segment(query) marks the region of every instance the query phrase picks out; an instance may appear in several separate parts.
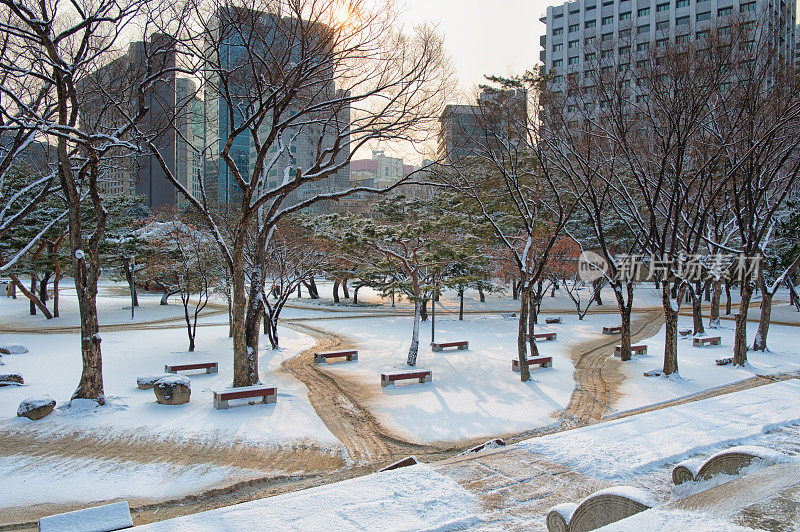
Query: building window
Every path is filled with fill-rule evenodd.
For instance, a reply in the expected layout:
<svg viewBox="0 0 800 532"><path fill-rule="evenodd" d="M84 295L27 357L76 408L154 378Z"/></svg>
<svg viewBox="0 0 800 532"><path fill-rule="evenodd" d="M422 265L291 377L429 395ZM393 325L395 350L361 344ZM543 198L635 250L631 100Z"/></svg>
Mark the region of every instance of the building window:
<svg viewBox="0 0 800 532"><path fill-rule="evenodd" d="M729 7L725 7L717 9L718 16L724 16L728 15L732 13L732 6L727 6Z"/></svg>
<svg viewBox="0 0 800 532"><path fill-rule="evenodd" d="M601 41L608 41L612 40L613 36L613 33L606 33L601 36Z"/></svg>
<svg viewBox="0 0 800 532"><path fill-rule="evenodd" d="M595 42L596 38L595 36L587 36L589 37L585 37L584 42L586 46L592 45Z"/></svg>
<svg viewBox="0 0 800 532"><path fill-rule="evenodd" d="M641 52L648 51L649 49L649 42L644 42L642 43L638 43L636 48L637 52Z"/></svg>
<svg viewBox="0 0 800 532"><path fill-rule="evenodd" d="M681 44L688 43L690 39L690 38L688 34L686 35L680 35L676 37L676 42L677 44Z"/></svg>
<svg viewBox="0 0 800 532"><path fill-rule="evenodd" d="M562 75L558 75L553 78L553 82L556 84L561 84L563 81L563 77Z"/></svg>
<svg viewBox="0 0 800 532"><path fill-rule="evenodd" d="M696 32L696 40L704 40L708 38L709 34L708 30L702 30L704 31L700 31Z"/></svg>
<svg viewBox="0 0 800 532"><path fill-rule="evenodd" d="M575 57L572 57L568 58L568 65L577 65L579 61L579 59L576 55Z"/></svg>
<svg viewBox="0 0 800 532"><path fill-rule="evenodd" d="M638 17L642 17L647 16L650 14L650 9L649 7L645 7L638 10L637 15Z"/></svg>
<svg viewBox="0 0 800 532"><path fill-rule="evenodd" d="M611 0L603 2L603 7L613 6L614 2L613 0Z"/></svg>
<svg viewBox="0 0 800 532"><path fill-rule="evenodd" d="M670 8L670 4L668 3L661 3L663 4L658 4L656 7L656 11L659 12L664 12L669 10Z"/></svg>
<svg viewBox="0 0 800 532"><path fill-rule="evenodd" d="M687 7L689 4L689 0L676 0L676 8L678 8Z"/></svg>
<svg viewBox="0 0 800 532"><path fill-rule="evenodd" d="M573 40L568 42L568 49L574 49L578 47L578 40Z"/></svg>
<svg viewBox="0 0 800 532"><path fill-rule="evenodd" d="M705 21L710 19L711 13L709 12L704 12L702 13L697 13L696 17L696 21L699 22Z"/></svg>
<svg viewBox="0 0 800 532"><path fill-rule="evenodd" d="M594 61L595 57L595 53L591 52L593 53L586 53L585 56L585 61L588 62Z"/></svg>
<svg viewBox="0 0 800 532"><path fill-rule="evenodd" d="M679 26L689 24L689 16L682 16L684 17L679 17L675 19L676 23L676 26Z"/></svg>
<svg viewBox="0 0 800 532"><path fill-rule="evenodd" d="M656 29L657 31L662 30L669 29L670 20L665 20L664 21L660 21L656 23Z"/></svg>
<svg viewBox="0 0 800 532"><path fill-rule="evenodd" d="M621 46L619 49L619 54L622 55L629 55L630 53L630 46Z"/></svg>
<svg viewBox="0 0 800 532"><path fill-rule="evenodd" d="M621 39L625 39L629 38L631 34L631 30L629 29L625 29L627 30L621 30L619 33L620 40Z"/></svg>
<svg viewBox="0 0 800 532"><path fill-rule="evenodd" d="M573 33L579 31L580 27L579 24L571 24L568 29L570 33Z"/></svg>
<svg viewBox="0 0 800 532"><path fill-rule="evenodd" d="M570 15L574 15L579 14L579 9L577 8L573 9L570 9L569 13Z"/></svg>
<svg viewBox="0 0 800 532"><path fill-rule="evenodd" d="M588 20L590 21L586 21L584 27L588 29L589 28L594 28L596 25L596 20Z"/></svg>
<svg viewBox="0 0 800 532"><path fill-rule="evenodd" d="M558 27L560 28L554 28L553 30L553 34L554 36L558 36L563 34L563 27Z"/></svg>
<svg viewBox="0 0 800 532"><path fill-rule="evenodd" d="M602 17L602 25L608 25L613 24L614 18L613 16Z"/></svg>
<svg viewBox="0 0 800 532"><path fill-rule="evenodd" d="M563 59L553 60L553 67L561 67L563 63Z"/></svg>
<svg viewBox="0 0 800 532"><path fill-rule="evenodd" d="M754 2L748 2L750 3L745 3L741 4L740 9L741 12L746 12L755 11L756 9L756 3Z"/></svg>
<svg viewBox="0 0 800 532"><path fill-rule="evenodd" d="M665 39L660 39L656 40L656 48L666 48L666 47L668 43L668 39L664 38Z"/></svg>
<svg viewBox="0 0 800 532"><path fill-rule="evenodd" d="M637 29L639 34L649 33L650 31L650 26L649 24L645 24L643 25L639 25Z"/></svg>
<svg viewBox="0 0 800 532"><path fill-rule="evenodd" d="M607 59L613 57L613 51L611 50L605 50L601 52L601 58L603 59Z"/></svg>
<svg viewBox="0 0 800 532"><path fill-rule="evenodd" d="M629 11L625 12L621 12L619 15L619 20L622 21L631 19L631 12Z"/></svg>
<svg viewBox="0 0 800 532"><path fill-rule="evenodd" d="M553 46L552 50L555 52L561 51L563 47L563 44L557 44Z"/></svg>
<svg viewBox="0 0 800 532"><path fill-rule="evenodd" d="M554 15L554 19L559 19L563 17L563 13L559 13Z"/></svg>
<svg viewBox="0 0 800 532"><path fill-rule="evenodd" d="M587 13L589 11L592 11L596 9L596 5L590 5L592 6L587 6L586 9Z"/></svg>

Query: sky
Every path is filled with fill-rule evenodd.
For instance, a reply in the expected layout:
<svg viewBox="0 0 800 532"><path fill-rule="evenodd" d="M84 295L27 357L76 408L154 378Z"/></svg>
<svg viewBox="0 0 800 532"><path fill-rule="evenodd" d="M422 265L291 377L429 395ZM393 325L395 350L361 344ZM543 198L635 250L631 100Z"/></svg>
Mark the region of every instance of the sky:
<svg viewBox="0 0 800 532"><path fill-rule="evenodd" d="M483 81L483 74L520 74L534 66L538 61L540 48L539 37L545 30L545 25L538 20L545 12L548 5L555 5L557 1L535 0L400 0L407 10L405 16L410 23L431 22L438 24L439 32L444 35L445 44L457 73L461 90L469 94L473 88Z"/></svg>

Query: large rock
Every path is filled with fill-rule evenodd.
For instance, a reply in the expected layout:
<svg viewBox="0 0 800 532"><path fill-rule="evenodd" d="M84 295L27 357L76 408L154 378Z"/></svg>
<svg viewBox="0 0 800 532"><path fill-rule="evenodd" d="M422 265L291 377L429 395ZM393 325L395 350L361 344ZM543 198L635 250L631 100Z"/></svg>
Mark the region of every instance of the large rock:
<svg viewBox="0 0 800 532"><path fill-rule="evenodd" d="M159 380L154 384L153 389L159 404L174 405L179 405L189 402L190 398L190 381L187 377L175 375L170 375Z"/></svg>
<svg viewBox="0 0 800 532"><path fill-rule="evenodd" d="M9 345L4 345L0 347L0 353L9 354L23 354L28 353L29 349L25 346L20 344L7 344Z"/></svg>
<svg viewBox="0 0 800 532"><path fill-rule="evenodd" d="M23 375L16 373L11 374L0 374L0 386L11 386L20 385L24 384Z"/></svg>
<svg viewBox="0 0 800 532"><path fill-rule="evenodd" d="M57 402L48 395L29 397L21 402L18 408L17 415L19 417L26 417L32 420L38 420L46 416L52 412Z"/></svg>
<svg viewBox="0 0 800 532"><path fill-rule="evenodd" d="M151 375L141 376L137 378L137 387L142 390L152 389L157 381L168 377L175 376L172 374L166 374L162 373L162 374Z"/></svg>

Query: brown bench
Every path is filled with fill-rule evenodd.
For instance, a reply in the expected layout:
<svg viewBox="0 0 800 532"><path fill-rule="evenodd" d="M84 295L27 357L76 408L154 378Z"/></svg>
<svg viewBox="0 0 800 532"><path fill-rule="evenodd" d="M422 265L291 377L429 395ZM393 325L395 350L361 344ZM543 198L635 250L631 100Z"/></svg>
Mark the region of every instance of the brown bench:
<svg viewBox="0 0 800 532"><path fill-rule="evenodd" d="M406 458L395 462L379 470L380 472L387 471L418 464L418 459L414 456L410 456Z"/></svg>
<svg viewBox="0 0 800 532"><path fill-rule="evenodd" d="M177 374L180 371L184 371L205 369L207 374L218 373L218 362L204 362L202 363L172 364L165 365L164 370L167 373Z"/></svg>
<svg viewBox="0 0 800 532"><path fill-rule="evenodd" d="M637 355L642 355L647 354L647 345L631 345L631 353ZM615 346L615 357L621 357L621 346L617 345L619 346Z"/></svg>
<svg viewBox="0 0 800 532"><path fill-rule="evenodd" d="M541 340L539 339L546 341L552 340L556 340L557 334L556 332L549 332L547 333L542 333L534 334L532 335L535 341L536 340Z"/></svg>
<svg viewBox="0 0 800 532"><path fill-rule="evenodd" d="M325 363L327 359L343 357L348 361L358 361L358 350L346 350L344 351L340 351L324 352L314 353L314 363Z"/></svg>
<svg viewBox="0 0 800 532"><path fill-rule="evenodd" d="M444 348L455 347L460 350L468 350L468 341L455 341L453 342L435 342L431 344L432 351L439 352L443 350Z"/></svg>
<svg viewBox="0 0 800 532"><path fill-rule="evenodd" d="M606 335L616 334L620 334L622 331L622 326L605 327L604 325L602 333Z"/></svg>
<svg viewBox="0 0 800 532"><path fill-rule="evenodd" d="M534 365L545 368L552 367L552 357L539 357L535 358L529 359L527 361L528 366ZM512 359L512 371L516 372L520 372L519 365L519 359Z"/></svg>
<svg viewBox="0 0 800 532"><path fill-rule="evenodd" d="M728 365L733 363L733 357L727 357L729 358L716 359L716 364L721 366L724 365Z"/></svg>
<svg viewBox="0 0 800 532"><path fill-rule="evenodd" d="M418 379L419 383L432 382L432 372L429 370L420 370L418 371L399 372L391 373L385 373L381 374L381 386L385 387L399 380L414 379Z"/></svg>
<svg viewBox="0 0 800 532"><path fill-rule="evenodd" d="M264 403L277 403L277 390L274 386L258 385L243 387L226 389L218 392L215 391L213 395L214 409L228 409L228 401L234 399L243 399L248 398L261 397Z"/></svg>
<svg viewBox="0 0 800 532"><path fill-rule="evenodd" d="M562 322L562 318L560 317L551 317L545 319L545 323L548 324L561 324Z"/></svg>
<svg viewBox="0 0 800 532"><path fill-rule="evenodd" d="M707 344L712 345L721 345L721 337L697 337L693 338L693 347L701 347Z"/></svg>

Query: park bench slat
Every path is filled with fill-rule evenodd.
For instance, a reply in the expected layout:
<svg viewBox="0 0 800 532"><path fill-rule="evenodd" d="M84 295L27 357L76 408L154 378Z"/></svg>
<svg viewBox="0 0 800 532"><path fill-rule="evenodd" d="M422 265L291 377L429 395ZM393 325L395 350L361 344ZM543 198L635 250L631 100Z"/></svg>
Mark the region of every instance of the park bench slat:
<svg viewBox="0 0 800 532"><path fill-rule="evenodd" d="M358 350L344 350L342 351L338 351L320 352L314 353L314 363L324 363L327 359L331 358L335 358L344 357L348 361L358 361Z"/></svg>
<svg viewBox="0 0 800 532"><path fill-rule="evenodd" d="M468 341L454 341L452 342L433 342L431 345L432 351L437 352L441 351L445 348L452 347L456 347L460 350L465 350L469 348Z"/></svg>
<svg viewBox="0 0 800 532"><path fill-rule="evenodd" d="M529 367L532 365L536 365L543 368L552 367L552 357L546 356L548 357L538 357L527 359L527 363ZM520 372L519 365L519 359L512 359L512 371L516 372Z"/></svg>
<svg viewBox="0 0 800 532"><path fill-rule="evenodd" d="M400 372L388 373L381 373L381 385L385 387L392 383L399 380L414 379L418 379L420 383L428 382L432 382L432 372L429 370L419 370L415 371Z"/></svg>
<svg viewBox="0 0 800 532"><path fill-rule="evenodd" d="M179 371L183 371L205 369L207 374L218 373L218 362L204 362L200 363L167 364L166 364L163 370L167 373L171 373L175 374Z"/></svg>
<svg viewBox="0 0 800 532"><path fill-rule="evenodd" d="M712 345L721 345L721 337L717 336L715 337L697 337L693 338L693 347L702 347L707 344Z"/></svg>
<svg viewBox="0 0 800 532"><path fill-rule="evenodd" d="M535 341L540 339L545 340L556 340L557 336L557 333L553 332L549 332L545 333L537 333L532 335Z"/></svg>
<svg viewBox="0 0 800 532"><path fill-rule="evenodd" d="M618 326L606 327L604 325L602 333L605 334L618 334L622 332L622 326Z"/></svg>
<svg viewBox="0 0 800 532"><path fill-rule="evenodd" d="M224 389L220 391L215 391L213 395L214 405L215 409L228 409L228 400L261 397L264 403L277 403L277 387L266 385L256 385L246 387Z"/></svg>
<svg viewBox="0 0 800 532"><path fill-rule="evenodd" d="M631 345L631 352L634 354L647 354L648 349L646 345ZM621 355L621 345L616 345L615 348L615 356L620 357Z"/></svg>

